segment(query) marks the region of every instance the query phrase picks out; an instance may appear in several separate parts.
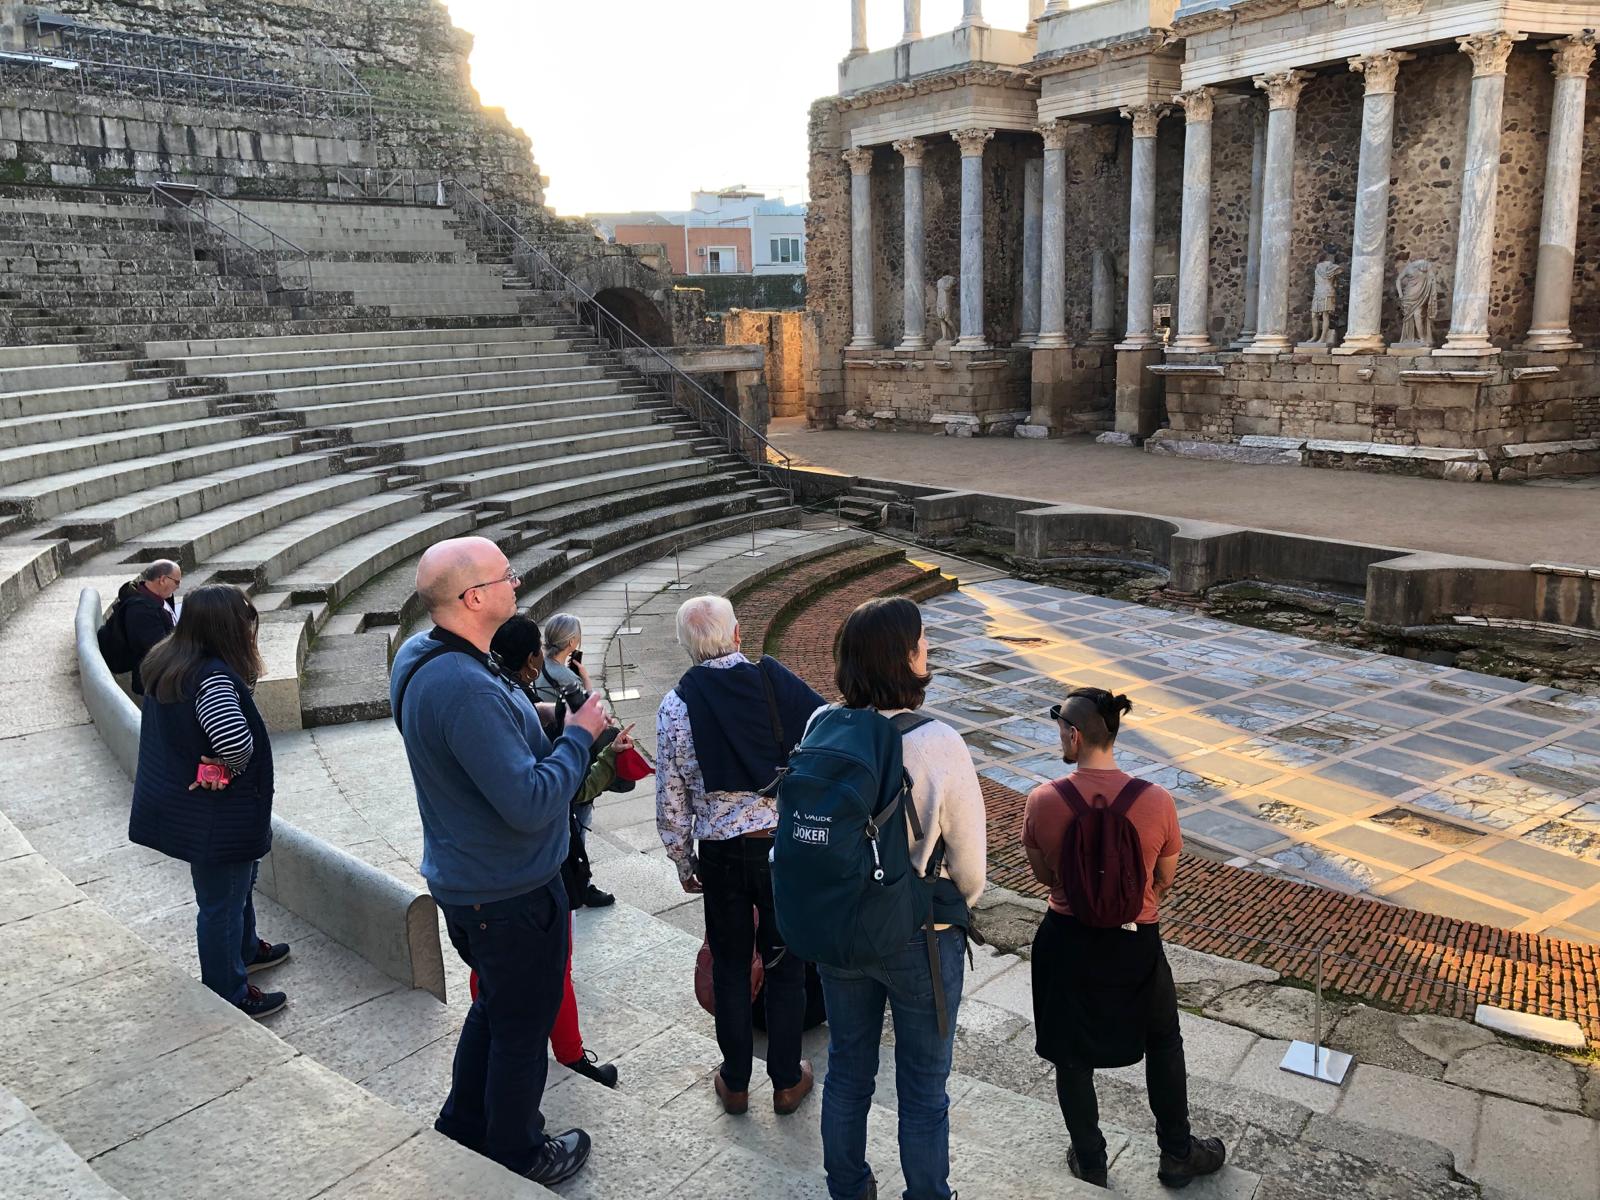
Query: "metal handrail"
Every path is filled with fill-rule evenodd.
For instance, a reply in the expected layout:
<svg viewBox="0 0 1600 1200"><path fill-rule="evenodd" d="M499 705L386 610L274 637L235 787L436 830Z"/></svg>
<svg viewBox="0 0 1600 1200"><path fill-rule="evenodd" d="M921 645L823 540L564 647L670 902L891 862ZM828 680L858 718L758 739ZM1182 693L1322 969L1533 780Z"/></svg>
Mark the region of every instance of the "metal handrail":
<svg viewBox="0 0 1600 1200"><path fill-rule="evenodd" d="M152 203L172 211L181 210L189 214L197 214L206 227L221 235L222 270L228 271L228 246L231 241L257 263L256 273L262 289L264 302L269 300L268 275L278 279L281 288L281 263L284 254L298 257L303 263L305 274L304 291L309 294L313 288L313 266L309 252L234 205L201 186L158 182L151 185ZM267 236L267 249L246 239L243 233L246 224ZM211 214L212 205L220 206L233 216L235 228L230 230L226 223ZM260 267L263 253L271 254L271 272ZM192 257L194 244L193 225L185 222Z"/></svg>
<svg viewBox="0 0 1600 1200"><path fill-rule="evenodd" d="M515 246L512 256L513 264L541 289L562 291L576 318L592 326L600 339L621 349L643 351L657 359L674 384L670 394L674 402L755 469L783 490L793 504L792 460L662 352L596 300L593 295L554 264L550 257L461 181L449 176L439 181L455 208L457 200L464 200L483 232L509 238ZM544 277L553 277L560 287L546 288Z"/></svg>

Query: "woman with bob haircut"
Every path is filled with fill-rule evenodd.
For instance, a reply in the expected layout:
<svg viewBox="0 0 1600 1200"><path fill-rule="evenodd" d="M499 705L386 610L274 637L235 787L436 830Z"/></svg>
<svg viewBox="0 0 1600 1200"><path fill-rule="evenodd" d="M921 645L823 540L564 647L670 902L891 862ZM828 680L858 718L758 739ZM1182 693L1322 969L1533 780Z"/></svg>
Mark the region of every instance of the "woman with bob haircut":
<svg viewBox="0 0 1600 1200"><path fill-rule="evenodd" d="M190 864L198 911L196 935L203 984L255 1019L280 1010L287 1001L283 992L264 992L247 981L249 975L282 962L291 953L288 944L273 944L257 936L252 894L260 859L270 850L274 776L272 751L265 724L252 700L252 689L264 669L257 646L257 612L243 591L229 584L201 586L188 599L177 627L150 651L142 666L144 698L129 834L130 840Z"/></svg>
<svg viewBox="0 0 1600 1200"><path fill-rule="evenodd" d="M860 1200L877 1195L876 1180L866 1159L867 1118L877 1073L885 1006L893 1012L901 1162L907 1200L949 1200L948 1099L946 1088L964 974L969 907L983 892L986 876L986 819L979 782L967 746L953 727L932 719L903 735L903 765L912 782L912 800L925 836L909 835L912 868L923 875L940 855L933 897L932 932L921 930L876 969L848 970L819 966L831 1035L820 1125L829 1193L833 1200ZM918 606L906 597L888 597L862 603L843 623L836 641L836 683L847 708L873 708L886 718L921 707L929 681L927 642ZM926 938L936 937L941 980L933 980ZM934 987L942 987L948 1015L941 1035Z"/></svg>

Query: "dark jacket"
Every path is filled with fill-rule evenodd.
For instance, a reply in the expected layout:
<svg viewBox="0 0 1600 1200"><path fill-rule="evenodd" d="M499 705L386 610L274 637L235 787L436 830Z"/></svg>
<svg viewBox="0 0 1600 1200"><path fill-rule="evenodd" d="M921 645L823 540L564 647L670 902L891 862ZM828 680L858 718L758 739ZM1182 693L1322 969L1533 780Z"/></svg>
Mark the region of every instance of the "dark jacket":
<svg viewBox="0 0 1600 1200"><path fill-rule="evenodd" d="M688 712L697 763L707 792L759 791L769 785L803 735L810 716L826 703L817 693L769 654L756 663L740 663L727 667L694 666L681 679L676 689Z"/></svg>
<svg viewBox="0 0 1600 1200"><path fill-rule="evenodd" d="M199 666L185 683L181 700L162 704L149 697L143 707L138 758L129 828L129 840L191 863L254 862L270 850L274 770L271 744L263 721L244 682L219 659L212 659ZM203 756L216 757L194 711L199 682L216 674L227 676L235 687L255 745L248 767L221 790L190 789Z"/></svg>
<svg viewBox="0 0 1600 1200"><path fill-rule="evenodd" d="M122 584L117 597L119 619L129 648L136 664L132 670L131 687L134 694L143 695L143 683L139 666L150 650L170 633L175 625L172 611L160 600L133 582Z"/></svg>

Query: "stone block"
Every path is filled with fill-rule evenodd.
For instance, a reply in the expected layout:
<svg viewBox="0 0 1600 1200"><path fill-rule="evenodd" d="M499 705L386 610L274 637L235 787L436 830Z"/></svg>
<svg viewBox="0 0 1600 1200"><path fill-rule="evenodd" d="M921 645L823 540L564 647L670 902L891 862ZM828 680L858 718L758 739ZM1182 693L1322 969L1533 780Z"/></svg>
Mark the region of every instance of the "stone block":
<svg viewBox="0 0 1600 1200"><path fill-rule="evenodd" d="M1483 1098L1476 1092L1359 1061L1343 1088L1333 1114L1342 1120L1432 1141L1453 1153L1457 1170L1465 1170L1471 1155Z"/></svg>
<svg viewBox="0 0 1600 1200"><path fill-rule="evenodd" d="M1448 1064L1467 1051L1496 1042L1494 1034L1461 1020L1429 1014L1410 1016L1402 1021L1397 1030L1398 1035L1413 1048L1442 1064Z"/></svg>
<svg viewBox="0 0 1600 1200"><path fill-rule="evenodd" d="M1444 1077L1447 1083L1563 1111L1576 1112L1581 1108L1580 1077L1574 1065L1556 1057L1496 1043L1465 1051L1449 1064Z"/></svg>
<svg viewBox="0 0 1600 1200"><path fill-rule="evenodd" d="M1600 1135L1594 1122L1583 1117L1561 1113L1490 1096L1484 1102L1471 1162L1464 1172L1486 1188L1499 1188L1506 1197L1539 1197L1543 1200L1600 1200Z"/></svg>

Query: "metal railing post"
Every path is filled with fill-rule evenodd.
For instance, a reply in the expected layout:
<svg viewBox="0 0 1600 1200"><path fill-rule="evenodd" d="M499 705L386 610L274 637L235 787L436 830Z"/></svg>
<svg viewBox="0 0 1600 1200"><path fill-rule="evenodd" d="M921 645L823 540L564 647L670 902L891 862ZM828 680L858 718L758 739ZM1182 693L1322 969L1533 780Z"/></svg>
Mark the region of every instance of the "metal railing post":
<svg viewBox="0 0 1600 1200"><path fill-rule="evenodd" d="M616 631L620 635L636 635L642 632L641 629L632 625L633 608L632 610L630 588L628 582L624 580L624 591L625 609L622 626Z"/></svg>
<svg viewBox="0 0 1600 1200"><path fill-rule="evenodd" d="M617 664L621 686L618 690L607 689L608 698L613 701L632 700L640 698L641 692L636 688L628 688L627 681L625 656L622 636L617 636L613 639L617 649Z"/></svg>
<svg viewBox="0 0 1600 1200"><path fill-rule="evenodd" d="M673 582L668 584L666 590L673 591L689 590L690 585L683 580L681 572L681 562L679 557L680 551L676 546L674 552L674 562L675 578Z"/></svg>

